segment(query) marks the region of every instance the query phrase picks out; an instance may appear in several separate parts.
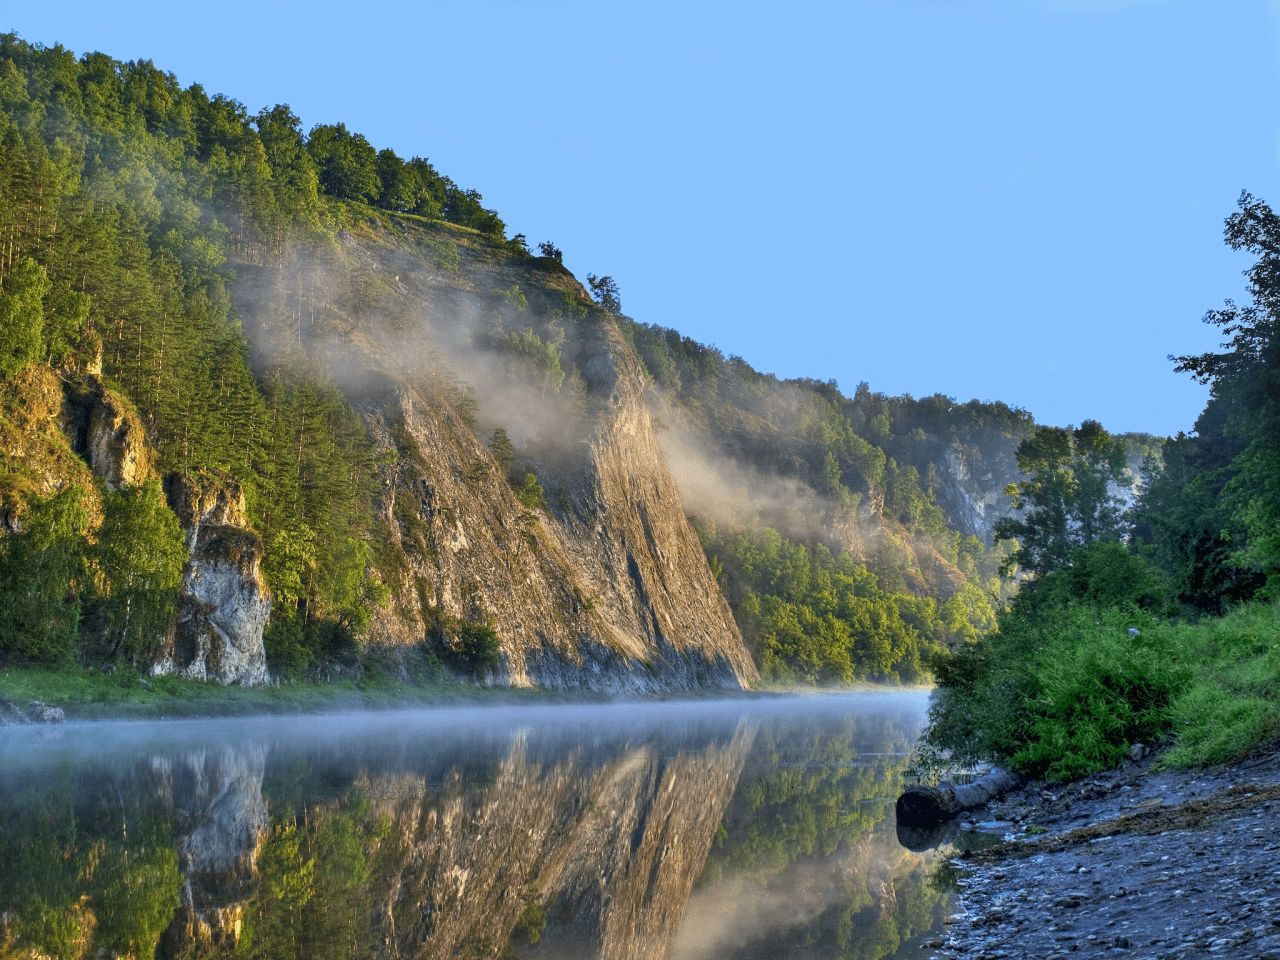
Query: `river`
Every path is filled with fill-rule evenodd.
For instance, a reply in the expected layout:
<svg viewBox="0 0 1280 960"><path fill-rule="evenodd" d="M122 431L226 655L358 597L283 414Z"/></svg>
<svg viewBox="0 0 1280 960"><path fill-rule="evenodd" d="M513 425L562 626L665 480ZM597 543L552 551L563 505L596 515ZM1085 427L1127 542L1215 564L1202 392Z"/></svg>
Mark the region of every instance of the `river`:
<svg viewBox="0 0 1280 960"><path fill-rule="evenodd" d="M908 754L925 720L923 693L868 693L758 700L435 710L313 717L81 724L4 730L0 746L0 955L117 956L288 958L643 958L679 960L920 957L919 944L939 935L949 895L944 862L933 851L912 852L898 842L892 813Z"/></svg>

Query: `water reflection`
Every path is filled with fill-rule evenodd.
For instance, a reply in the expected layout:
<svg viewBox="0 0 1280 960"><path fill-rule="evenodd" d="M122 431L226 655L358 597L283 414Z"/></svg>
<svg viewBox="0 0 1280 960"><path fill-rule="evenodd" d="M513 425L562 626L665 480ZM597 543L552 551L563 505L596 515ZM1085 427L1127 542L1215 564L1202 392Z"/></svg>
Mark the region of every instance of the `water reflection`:
<svg viewBox="0 0 1280 960"><path fill-rule="evenodd" d="M345 718L105 725L48 731L8 730L0 749L0 955L220 957L430 957L580 958L885 957L941 919L943 893L924 882L929 859L897 844L891 813L905 759L922 721L924 698L881 695L836 700L424 712Z"/></svg>

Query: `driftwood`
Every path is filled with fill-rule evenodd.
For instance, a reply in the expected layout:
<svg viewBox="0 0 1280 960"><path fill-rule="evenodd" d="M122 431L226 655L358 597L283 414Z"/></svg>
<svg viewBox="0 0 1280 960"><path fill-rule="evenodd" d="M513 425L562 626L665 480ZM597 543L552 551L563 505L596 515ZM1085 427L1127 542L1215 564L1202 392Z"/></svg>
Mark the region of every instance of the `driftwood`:
<svg viewBox="0 0 1280 960"><path fill-rule="evenodd" d="M900 825L920 826L954 818L964 811L982 806L1019 783L1019 777L999 768L993 768L986 775L970 784L956 786L945 782L936 787L913 785L906 789L896 804L897 821Z"/></svg>

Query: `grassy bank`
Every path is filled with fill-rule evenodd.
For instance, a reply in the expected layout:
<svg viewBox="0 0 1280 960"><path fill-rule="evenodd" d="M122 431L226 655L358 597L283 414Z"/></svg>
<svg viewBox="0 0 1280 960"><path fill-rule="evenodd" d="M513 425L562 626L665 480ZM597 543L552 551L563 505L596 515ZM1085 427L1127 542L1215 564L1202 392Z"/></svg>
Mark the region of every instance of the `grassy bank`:
<svg viewBox="0 0 1280 960"><path fill-rule="evenodd" d="M1026 775L1064 781L1118 765L1131 744L1173 740L1165 762L1180 766L1229 762L1280 739L1280 604L1250 604L1220 618L1193 623L1162 620L1136 609L1071 606L1034 617L1002 616L999 631L938 662L939 690L924 748L924 769L937 768L949 762L995 761Z"/></svg>
<svg viewBox="0 0 1280 960"><path fill-rule="evenodd" d="M325 682L293 680L262 687L229 686L168 676L154 677L125 668L109 674L100 671L71 667L58 670L12 668L0 671L0 700L8 700L23 710L34 699L63 708L69 720L182 718L319 713L425 707L607 702L616 698L588 691L558 691L480 686L451 679L430 680L419 683L402 682L370 670L360 679ZM861 683L835 687L761 685L749 691L712 689L688 692L677 691L646 697L650 700L761 698L785 696L813 696L872 691L920 691L928 688L889 686Z"/></svg>
<svg viewBox="0 0 1280 960"><path fill-rule="evenodd" d="M64 708L69 720L177 718L335 712L364 709L378 710L409 707L566 702L599 702L606 698L588 693L567 694L547 691L481 687L447 680L413 684L365 673L362 679L327 682L289 681L278 686L242 687L168 677L151 677L125 668L108 675L96 670L71 668L62 670L10 669L0 674L0 700L9 700L24 709L34 699Z"/></svg>

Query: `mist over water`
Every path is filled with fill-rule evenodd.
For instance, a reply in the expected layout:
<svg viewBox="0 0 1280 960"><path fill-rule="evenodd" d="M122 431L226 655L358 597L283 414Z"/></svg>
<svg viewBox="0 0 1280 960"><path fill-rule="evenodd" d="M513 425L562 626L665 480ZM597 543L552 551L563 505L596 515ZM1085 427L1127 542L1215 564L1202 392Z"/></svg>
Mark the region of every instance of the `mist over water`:
<svg viewBox="0 0 1280 960"><path fill-rule="evenodd" d="M433 710L319 717L150 723L71 724L53 729L12 728L0 744L0 896L3 942L49 953L67 952L51 930L66 929L77 947L114 950L156 942L156 957L227 956L656 958L890 956L941 921L946 896L929 885L930 857L897 846L891 814L907 755L924 721L925 694L878 694L766 700Z"/></svg>

